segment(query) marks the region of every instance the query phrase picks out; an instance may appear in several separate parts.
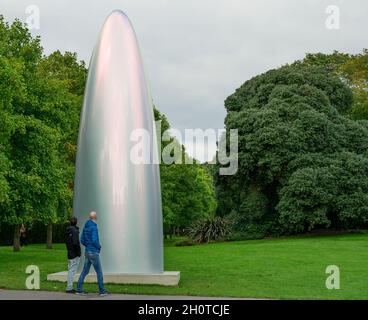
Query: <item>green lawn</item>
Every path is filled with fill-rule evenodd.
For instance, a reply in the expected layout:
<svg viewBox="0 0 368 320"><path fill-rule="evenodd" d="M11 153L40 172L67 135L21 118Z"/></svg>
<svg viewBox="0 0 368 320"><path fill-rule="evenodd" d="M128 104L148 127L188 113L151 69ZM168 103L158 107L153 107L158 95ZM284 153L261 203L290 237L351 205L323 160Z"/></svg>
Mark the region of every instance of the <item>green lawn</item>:
<svg viewBox="0 0 368 320"><path fill-rule="evenodd" d="M307 299L368 299L368 234L274 239L217 243L187 247L176 247L170 242L165 242L165 269L169 271L181 270L181 280L178 287L170 287L139 285L106 285L107 289L115 293L189 295L218 296ZM46 274L66 270L66 253L63 244L56 244L53 250L46 250L43 245L34 245L23 248L20 253L13 253L11 247L0 247L0 288L25 289L26 270L27 265L34 264L40 266L41 276L41 290L63 291L66 286L62 283L46 281ZM328 290L325 286L326 275L325 268L329 265L339 265L341 275L340 290ZM86 284L85 289L90 292L96 292L97 286L93 284Z"/></svg>

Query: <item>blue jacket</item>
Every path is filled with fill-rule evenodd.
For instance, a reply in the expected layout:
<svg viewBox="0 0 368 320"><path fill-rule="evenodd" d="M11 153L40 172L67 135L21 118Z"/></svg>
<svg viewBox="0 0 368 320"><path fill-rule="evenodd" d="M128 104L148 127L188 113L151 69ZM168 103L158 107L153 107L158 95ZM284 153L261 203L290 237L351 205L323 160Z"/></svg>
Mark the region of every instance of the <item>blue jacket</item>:
<svg viewBox="0 0 368 320"><path fill-rule="evenodd" d="M95 253L99 253L101 249L101 246L99 240L98 230L97 225L94 221L90 220L89 220L85 223L81 237L81 243L85 246L85 250L86 252Z"/></svg>

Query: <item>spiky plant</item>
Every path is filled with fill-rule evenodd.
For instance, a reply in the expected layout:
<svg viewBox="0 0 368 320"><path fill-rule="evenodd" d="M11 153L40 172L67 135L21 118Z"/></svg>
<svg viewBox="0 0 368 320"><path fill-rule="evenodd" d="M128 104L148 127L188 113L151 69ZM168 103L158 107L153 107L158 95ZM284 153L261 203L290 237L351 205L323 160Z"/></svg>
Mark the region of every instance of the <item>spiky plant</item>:
<svg viewBox="0 0 368 320"><path fill-rule="evenodd" d="M191 239L196 242L201 243L208 242L223 239L230 233L230 226L229 221L221 217L215 217L211 216L200 220L193 224L189 229L189 235Z"/></svg>

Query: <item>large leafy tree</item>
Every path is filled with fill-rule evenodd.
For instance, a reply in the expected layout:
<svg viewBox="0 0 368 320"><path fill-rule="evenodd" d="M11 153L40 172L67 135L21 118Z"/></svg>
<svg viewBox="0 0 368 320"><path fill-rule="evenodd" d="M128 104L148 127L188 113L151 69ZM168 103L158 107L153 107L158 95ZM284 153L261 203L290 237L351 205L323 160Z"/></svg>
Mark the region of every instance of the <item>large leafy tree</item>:
<svg viewBox="0 0 368 320"><path fill-rule="evenodd" d="M39 79L37 86L39 92L42 92L42 101L38 101L38 107L34 110L40 118L50 126L58 129L61 135L59 147L60 155L60 164L63 174L62 183L68 187L64 190L64 194L55 215L48 220L43 220L43 222L48 224L47 233L47 247L51 249L52 241L52 227L53 223L65 220L71 211L73 184L75 165L76 148L78 133L80 110L82 103L87 72L85 65L83 61L79 62L75 53L66 52L63 54L57 51L42 59L38 65L37 70L37 79Z"/></svg>
<svg viewBox="0 0 368 320"><path fill-rule="evenodd" d="M300 64L293 64L258 76L246 82L226 100L225 105L228 112L225 122L227 129L239 129L239 170L235 176L215 176L218 199L225 199L219 202L218 213L233 215L235 229L248 233L257 233L261 235L286 232L303 232L318 227L334 227L365 226L368 221L368 207L361 205L366 202L368 171L367 153L368 149L368 125L366 121L354 121L344 116L350 109L353 101L351 89L338 77L332 75L325 68Z"/></svg>
<svg viewBox="0 0 368 320"><path fill-rule="evenodd" d="M72 191L70 183L73 172L73 148L77 133L81 86L78 76L83 77L83 72L68 73L67 70L78 70L74 67L67 68L76 57L69 54L56 53L47 58L43 56L43 52L39 38L32 37L26 27L17 20L10 25L0 16L0 121L1 125L0 138L0 203L1 211L0 220L14 225L14 250L19 251L19 232L20 224L38 221L49 224L65 216L70 207ZM68 81L68 77L76 78L72 81ZM81 63L80 70L85 67Z"/></svg>

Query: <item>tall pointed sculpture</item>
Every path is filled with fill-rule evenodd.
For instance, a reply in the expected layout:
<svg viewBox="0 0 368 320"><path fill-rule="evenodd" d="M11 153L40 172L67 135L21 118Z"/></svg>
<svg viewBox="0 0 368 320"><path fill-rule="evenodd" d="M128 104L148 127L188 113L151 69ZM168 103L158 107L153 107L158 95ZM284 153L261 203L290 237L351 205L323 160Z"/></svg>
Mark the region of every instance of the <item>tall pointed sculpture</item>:
<svg viewBox="0 0 368 320"><path fill-rule="evenodd" d="M122 11L114 11L106 20L100 34L91 59L80 122L74 191L73 213L78 219L80 226L84 225L90 211L97 211L100 241L102 245L101 258L105 281L123 283L147 283L176 284L179 280L179 272L163 272L163 241L161 196L156 133L153 114L153 107L134 30L127 16ZM136 142L131 142L131 135L136 129L148 132L151 140L148 146L150 164L135 164L130 158L132 147ZM49 280L54 280L49 274Z"/></svg>
<svg viewBox="0 0 368 320"><path fill-rule="evenodd" d="M159 169L153 148L157 147L153 115L153 107L146 81L137 40L132 26L126 15L119 11L115 11L107 19L102 29L91 59L81 119L77 154L73 212L81 223L85 222L90 211L96 211L98 216L100 239L103 246L101 257L105 272L125 272L134 273L163 272L162 214ZM153 164L134 164L129 157L133 145L130 136L134 129L146 129L154 141L151 149Z"/></svg>

